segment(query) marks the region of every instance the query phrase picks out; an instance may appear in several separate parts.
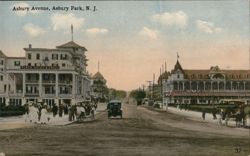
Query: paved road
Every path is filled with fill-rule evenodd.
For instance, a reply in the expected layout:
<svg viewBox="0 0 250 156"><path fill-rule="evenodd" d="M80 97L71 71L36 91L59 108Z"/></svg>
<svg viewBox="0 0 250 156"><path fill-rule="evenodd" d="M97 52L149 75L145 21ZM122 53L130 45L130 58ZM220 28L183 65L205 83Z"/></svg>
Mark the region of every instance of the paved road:
<svg viewBox="0 0 250 156"><path fill-rule="evenodd" d="M38 125L26 128L0 131L0 153L3 152L8 155L103 155L113 156L122 155L130 156L137 155L155 156L164 155L200 155L209 156L214 155L218 156L243 155L248 155L248 147L249 143L248 136L248 131L230 128L220 127L218 125L205 122L191 120L182 116L177 115L161 111L157 111L142 107L138 107L132 104L123 104L124 119L107 119L107 111L101 111L97 116L95 121L78 124L73 124L65 126L60 126Z"/></svg>

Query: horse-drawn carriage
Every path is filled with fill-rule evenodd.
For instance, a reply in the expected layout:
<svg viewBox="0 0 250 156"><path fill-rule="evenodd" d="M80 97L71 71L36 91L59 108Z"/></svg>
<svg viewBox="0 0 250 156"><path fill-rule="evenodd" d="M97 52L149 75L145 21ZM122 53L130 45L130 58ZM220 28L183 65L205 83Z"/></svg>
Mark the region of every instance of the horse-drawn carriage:
<svg viewBox="0 0 250 156"><path fill-rule="evenodd" d="M76 107L77 111L77 121L80 122L84 121L86 119L94 120L95 116L94 111L95 113L96 106L89 101L83 101L85 102L81 102L77 103Z"/></svg>
<svg viewBox="0 0 250 156"><path fill-rule="evenodd" d="M236 100L223 100L222 102L221 100L221 105L216 108L219 109L221 118L221 120L225 120L226 126L229 119L230 120L234 120L236 123L236 127L241 127L241 126L245 127L246 125L246 118L248 113L249 115L249 110L250 106L244 101Z"/></svg>

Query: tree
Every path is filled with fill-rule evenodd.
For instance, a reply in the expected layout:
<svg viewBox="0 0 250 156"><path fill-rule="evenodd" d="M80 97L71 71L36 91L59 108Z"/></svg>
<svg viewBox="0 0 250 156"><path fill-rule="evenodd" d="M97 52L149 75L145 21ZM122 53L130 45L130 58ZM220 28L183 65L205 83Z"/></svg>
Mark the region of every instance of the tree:
<svg viewBox="0 0 250 156"><path fill-rule="evenodd" d="M146 96L146 92L144 90L138 89L136 90L131 91L129 97L136 99L138 105L139 105L143 102L142 101Z"/></svg>

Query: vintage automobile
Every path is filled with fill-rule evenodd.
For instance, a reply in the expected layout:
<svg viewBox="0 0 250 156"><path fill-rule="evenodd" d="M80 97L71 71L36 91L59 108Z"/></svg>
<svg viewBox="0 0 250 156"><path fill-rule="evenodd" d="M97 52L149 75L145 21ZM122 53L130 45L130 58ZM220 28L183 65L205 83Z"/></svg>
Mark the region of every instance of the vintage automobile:
<svg viewBox="0 0 250 156"><path fill-rule="evenodd" d="M122 102L118 100L113 100L109 102L107 106L108 114L108 118L120 116L121 120L122 118L122 112L121 105L122 107Z"/></svg>

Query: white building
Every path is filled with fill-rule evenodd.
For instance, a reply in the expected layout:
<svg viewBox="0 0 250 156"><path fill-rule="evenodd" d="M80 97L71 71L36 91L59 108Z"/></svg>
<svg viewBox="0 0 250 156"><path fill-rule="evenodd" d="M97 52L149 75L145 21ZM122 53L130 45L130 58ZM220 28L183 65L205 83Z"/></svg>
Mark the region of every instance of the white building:
<svg viewBox="0 0 250 156"><path fill-rule="evenodd" d="M54 49L40 48L33 48L30 44L28 48L24 48L25 52L25 57L8 57L0 50L0 103L11 104L17 104L19 105L27 103L28 101L41 102L45 102L50 105L54 103L58 104L65 103L70 104L85 100L86 98L90 98L91 84L90 77L86 71L87 61L85 53L88 50L84 47L79 45L72 41L68 42L68 43L58 46Z"/></svg>
<svg viewBox="0 0 250 156"><path fill-rule="evenodd" d="M164 103L191 104L215 104L220 103L221 100L234 99L245 101L246 103L250 103L250 70L237 70L221 69L217 66L214 66L209 69L183 69L178 60L174 68L171 72L167 72L163 82L163 92L164 94L163 99Z"/></svg>

